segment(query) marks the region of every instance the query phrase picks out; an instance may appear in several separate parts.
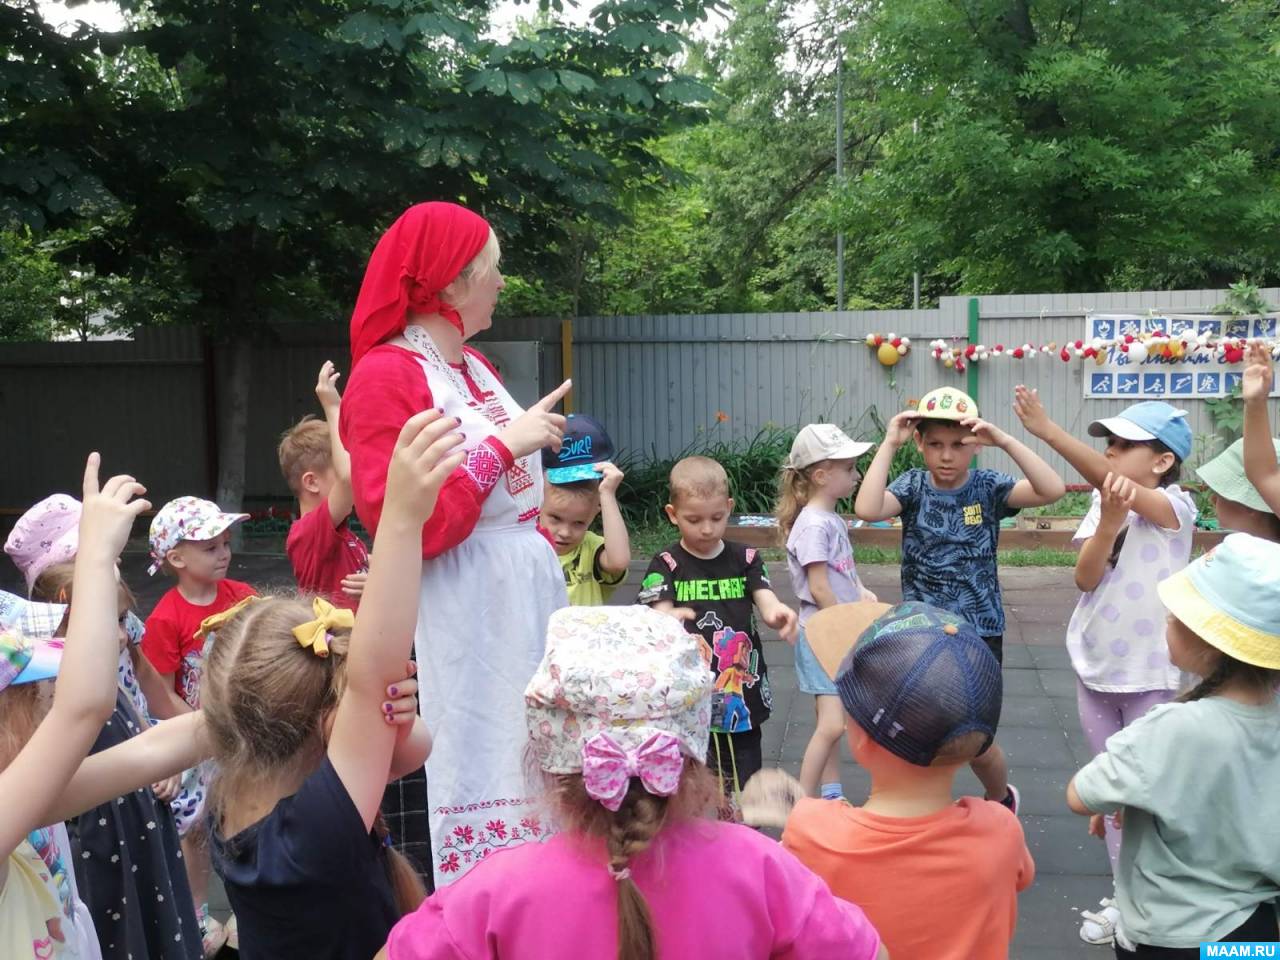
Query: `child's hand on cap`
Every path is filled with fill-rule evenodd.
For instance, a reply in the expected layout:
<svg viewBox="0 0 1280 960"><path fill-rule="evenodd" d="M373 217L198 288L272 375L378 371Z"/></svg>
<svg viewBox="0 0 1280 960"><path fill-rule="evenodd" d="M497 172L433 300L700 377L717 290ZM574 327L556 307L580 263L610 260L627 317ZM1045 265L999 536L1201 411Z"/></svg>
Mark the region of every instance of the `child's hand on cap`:
<svg viewBox="0 0 1280 960"><path fill-rule="evenodd" d="M465 456L464 452L451 452L465 439L461 433L455 432L460 423L456 418L444 416L439 409L430 409L412 416L402 428L389 464L384 516L387 511L398 510L417 523L425 523L434 509L440 488L449 474L461 464Z"/></svg>
<svg viewBox="0 0 1280 960"><path fill-rule="evenodd" d="M922 415L916 410L905 410L893 416L887 425L884 442L894 447L899 447L908 442L911 438Z"/></svg>
<svg viewBox="0 0 1280 960"><path fill-rule="evenodd" d="M625 474L611 462L595 464L594 469L603 476L598 490L602 494L616 494Z"/></svg>
<svg viewBox="0 0 1280 960"><path fill-rule="evenodd" d="M91 551L99 553L93 560L105 559L114 563L124 549L136 518L151 507L150 501L135 498L146 492L146 488L128 475L113 476L99 489L100 454L93 452L87 459L83 482L83 507L80 521L79 552L82 556Z"/></svg>
<svg viewBox="0 0 1280 960"><path fill-rule="evenodd" d="M1008 434L986 421L979 418L967 418L961 421L961 426L967 427L970 431L970 435L961 440L965 444L1001 448L1005 447L1011 438Z"/></svg>
<svg viewBox="0 0 1280 960"><path fill-rule="evenodd" d="M340 406L341 400L336 384L341 374L337 371L331 361L326 361L320 370L315 390L316 395L321 405L325 409L336 406Z"/></svg>

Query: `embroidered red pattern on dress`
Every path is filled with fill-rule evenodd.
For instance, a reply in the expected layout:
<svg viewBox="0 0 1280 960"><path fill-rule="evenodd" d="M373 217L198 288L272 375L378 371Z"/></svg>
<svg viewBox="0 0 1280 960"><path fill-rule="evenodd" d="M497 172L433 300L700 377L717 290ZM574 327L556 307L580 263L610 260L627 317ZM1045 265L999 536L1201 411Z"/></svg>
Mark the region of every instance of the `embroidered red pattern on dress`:
<svg viewBox="0 0 1280 960"><path fill-rule="evenodd" d="M501 476L503 471L503 463L500 457L486 444L482 444L469 451L463 464L463 468L471 477L481 491L486 491L493 487Z"/></svg>
<svg viewBox="0 0 1280 960"><path fill-rule="evenodd" d="M487 857L494 851L527 842L546 840L551 830L542 824L539 816L531 814L520 818L495 817L486 821L483 826L468 824L456 824L446 837L437 853L437 861L440 871L446 874L459 872L462 868ZM515 804L520 804L528 801L508 801ZM482 807L487 804L476 804L469 806ZM503 801L494 801L493 805L500 805Z"/></svg>

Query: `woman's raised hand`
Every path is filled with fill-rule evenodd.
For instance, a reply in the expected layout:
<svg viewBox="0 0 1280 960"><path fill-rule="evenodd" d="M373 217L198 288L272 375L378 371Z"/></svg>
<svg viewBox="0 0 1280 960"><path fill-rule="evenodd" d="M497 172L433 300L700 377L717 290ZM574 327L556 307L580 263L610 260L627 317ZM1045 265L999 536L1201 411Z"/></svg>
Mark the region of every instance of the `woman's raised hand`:
<svg viewBox="0 0 1280 960"><path fill-rule="evenodd" d="M561 385L541 399L499 433L497 439L503 443L515 458L527 456L547 447L559 452L562 443L566 421L564 416L552 412L554 407L572 389L572 380L565 380Z"/></svg>
<svg viewBox="0 0 1280 960"><path fill-rule="evenodd" d="M79 529L80 554L90 554L92 559L114 563L124 549L136 518L151 507L150 501L135 498L145 493L145 488L132 477L127 475L112 476L99 488L100 455L94 451L87 459L82 486L83 506Z"/></svg>

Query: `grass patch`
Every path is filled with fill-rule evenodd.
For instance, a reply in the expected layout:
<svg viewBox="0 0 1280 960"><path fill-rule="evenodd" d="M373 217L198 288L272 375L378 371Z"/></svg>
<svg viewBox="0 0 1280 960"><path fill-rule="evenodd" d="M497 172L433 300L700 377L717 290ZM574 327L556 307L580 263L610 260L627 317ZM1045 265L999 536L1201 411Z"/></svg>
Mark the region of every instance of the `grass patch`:
<svg viewBox="0 0 1280 960"><path fill-rule="evenodd" d="M999 565L1011 567L1075 567L1077 556L1076 552L1041 548L1031 550L1000 550L999 555ZM854 546L855 562L860 565L866 564L879 565L899 565L901 561L901 552L897 549L874 546Z"/></svg>

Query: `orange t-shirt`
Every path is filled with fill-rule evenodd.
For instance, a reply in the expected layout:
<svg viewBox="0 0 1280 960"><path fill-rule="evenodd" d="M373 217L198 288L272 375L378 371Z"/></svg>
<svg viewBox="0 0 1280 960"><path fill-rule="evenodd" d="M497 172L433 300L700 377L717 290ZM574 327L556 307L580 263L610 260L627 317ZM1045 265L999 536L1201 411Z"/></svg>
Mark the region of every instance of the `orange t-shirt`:
<svg viewBox="0 0 1280 960"><path fill-rule="evenodd" d="M783 845L822 878L836 895L861 907L880 935L892 957L938 960L1006 960L1016 924L1018 892L1028 887L1034 878L1034 865L1017 818L1001 804L968 797L937 813L917 818L894 818L872 813L842 801L806 799L799 802L790 815L782 839Z"/></svg>

